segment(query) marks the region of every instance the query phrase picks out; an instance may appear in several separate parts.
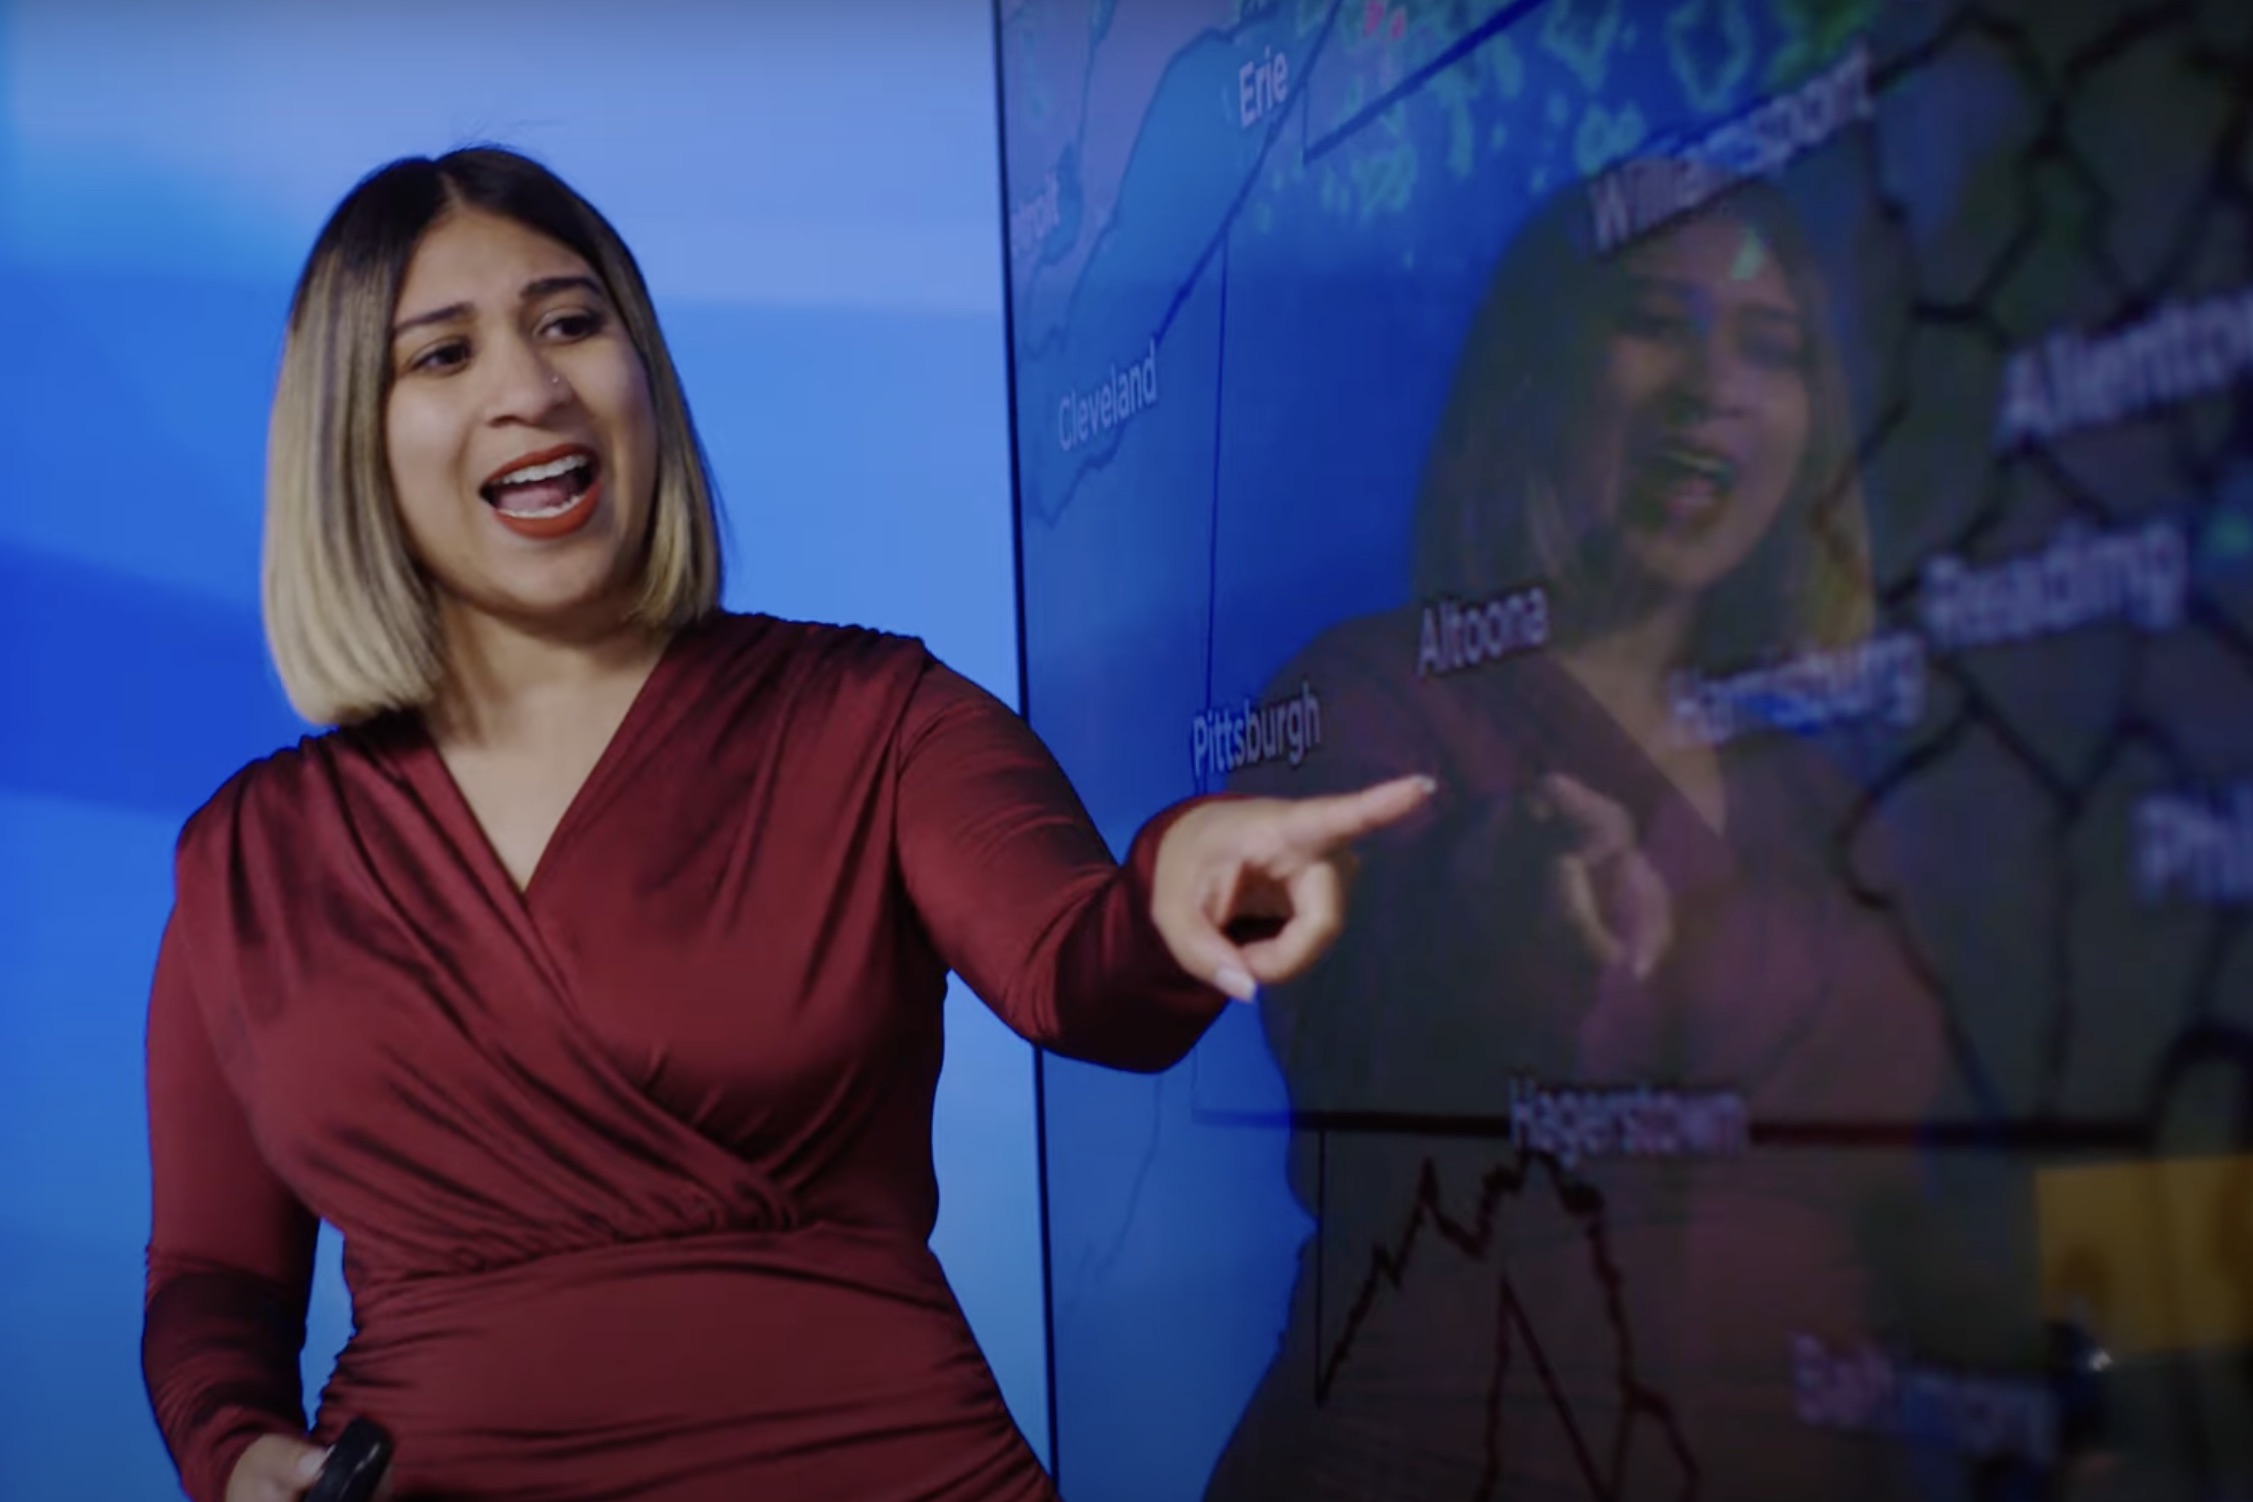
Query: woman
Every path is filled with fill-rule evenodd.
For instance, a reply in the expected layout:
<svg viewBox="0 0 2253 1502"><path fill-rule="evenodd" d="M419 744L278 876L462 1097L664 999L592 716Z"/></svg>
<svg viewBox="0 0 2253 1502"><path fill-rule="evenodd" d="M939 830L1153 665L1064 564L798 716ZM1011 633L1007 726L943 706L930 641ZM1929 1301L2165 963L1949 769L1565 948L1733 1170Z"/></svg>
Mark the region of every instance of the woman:
<svg viewBox="0 0 2253 1502"><path fill-rule="evenodd" d="M714 504L694 429L638 269L608 223L547 171L508 152L477 150L391 164L355 188L319 235L294 299L271 431L264 603L275 663L301 713L336 728L245 769L187 823L149 1010L149 1085L154 1195L143 1363L158 1423L195 1502L298 1497L344 1421L365 1414L395 1434L398 1498L1042 1498L1053 1494L1014 1427L927 1244L936 1203L929 1141L945 972L955 968L1015 1029L1042 1046L1128 1069L1161 1070L1186 1053L1224 1001L1300 971L1338 926L1340 850L1427 795L1420 780L1308 803L1209 800L1160 815L1115 867L1058 770L1017 718L907 640L722 612ZM324 1218L342 1231L356 1327L306 1436L297 1375L315 1230Z"/></svg>
<svg viewBox="0 0 2253 1502"><path fill-rule="evenodd" d="M1944 1028L1891 930L1853 897L1842 851L1865 878L1880 856L1855 812L1856 790L1810 742L1782 733L1716 738L1683 713L1685 673L1725 675L1774 655L1851 651L1867 641L1871 593L1847 399L1814 264L1779 194L1752 184L1610 258L1590 252L1584 195L1568 193L1536 213L1503 257L1468 335L1418 499L1417 606L1331 631L1280 676L1317 684L1335 727L1320 775L1342 786L1389 769L1434 768L1446 792L1368 847L1355 931L1306 982L1270 994L1262 1013L1298 1110L1391 1119L1394 1130L1302 1130L1294 1146L1294 1187L1318 1220L1283 1350L1216 1473L1214 1498L1628 1497L1884 1495L1888 1450L1802 1422L1794 1352L1933 1331L1908 1272L1915 1185L1906 1146L1943 1085ZM1871 1144L1853 1151L1747 1145L1747 1134L1779 1123ZM1860 702L1884 714L1915 703L1915 682L1896 677Z"/></svg>

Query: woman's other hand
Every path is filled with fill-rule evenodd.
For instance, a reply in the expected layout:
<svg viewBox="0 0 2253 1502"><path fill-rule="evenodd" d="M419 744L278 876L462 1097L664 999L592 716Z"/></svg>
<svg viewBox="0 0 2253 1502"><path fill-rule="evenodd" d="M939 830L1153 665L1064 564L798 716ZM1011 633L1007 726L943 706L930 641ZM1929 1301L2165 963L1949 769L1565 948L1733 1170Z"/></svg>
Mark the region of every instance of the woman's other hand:
<svg viewBox="0 0 2253 1502"><path fill-rule="evenodd" d="M224 1502L300 1502L317 1479L328 1453L324 1448L290 1436L276 1434L259 1437L242 1454L229 1477ZM393 1493L388 1473L375 1491L376 1502L387 1502Z"/></svg>
<svg viewBox="0 0 2253 1502"><path fill-rule="evenodd" d="M243 1453L230 1473L224 1502L295 1502L306 1493L318 1476L327 1453L323 1448L289 1436L275 1434L259 1437Z"/></svg>
<svg viewBox="0 0 2253 1502"><path fill-rule="evenodd" d="M1540 781L1537 806L1559 826L1559 852L1549 871L1550 897L1557 917L1597 964L1607 969L1623 965L1636 980L1647 979L1671 946L1674 935L1671 893L1639 844L1633 819L1625 807L1570 777L1553 773Z"/></svg>

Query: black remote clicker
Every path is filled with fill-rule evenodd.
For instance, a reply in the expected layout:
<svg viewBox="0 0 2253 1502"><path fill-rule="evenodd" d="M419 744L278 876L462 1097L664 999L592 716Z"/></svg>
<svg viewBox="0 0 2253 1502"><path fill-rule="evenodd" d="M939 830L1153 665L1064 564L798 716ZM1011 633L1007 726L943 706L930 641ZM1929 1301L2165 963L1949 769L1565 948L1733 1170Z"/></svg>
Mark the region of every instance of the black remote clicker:
<svg viewBox="0 0 2253 1502"><path fill-rule="evenodd" d="M365 1418L354 1418L341 1433L310 1490L305 1494L305 1502L371 1502L394 1450L391 1436L378 1424Z"/></svg>

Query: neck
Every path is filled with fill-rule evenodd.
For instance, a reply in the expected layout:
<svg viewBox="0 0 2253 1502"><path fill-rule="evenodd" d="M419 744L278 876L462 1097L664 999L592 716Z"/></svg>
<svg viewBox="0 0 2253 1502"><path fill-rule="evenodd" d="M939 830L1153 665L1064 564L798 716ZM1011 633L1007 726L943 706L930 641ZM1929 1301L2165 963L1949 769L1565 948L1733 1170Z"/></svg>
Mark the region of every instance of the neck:
<svg viewBox="0 0 2253 1502"><path fill-rule="evenodd" d="M1565 665L1615 713L1637 728L1661 725L1667 712L1666 679L1680 665L1689 647L1698 603L1695 596L1671 595L1630 616L1609 621L1578 634L1559 654Z"/></svg>
<svg viewBox="0 0 2253 1502"><path fill-rule="evenodd" d="M551 634L465 608L448 610L444 624L447 669L443 688L425 715L432 734L443 743L460 746L489 746L547 739L585 717L592 702L637 691L664 651L666 634L625 623L600 632L572 635Z"/></svg>

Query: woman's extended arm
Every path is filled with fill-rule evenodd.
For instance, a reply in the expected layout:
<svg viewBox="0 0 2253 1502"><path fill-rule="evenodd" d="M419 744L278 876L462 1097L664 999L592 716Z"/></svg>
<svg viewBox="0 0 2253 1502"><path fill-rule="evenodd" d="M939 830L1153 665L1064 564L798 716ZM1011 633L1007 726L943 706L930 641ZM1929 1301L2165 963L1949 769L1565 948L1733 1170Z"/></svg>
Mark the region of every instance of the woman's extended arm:
<svg viewBox="0 0 2253 1502"><path fill-rule="evenodd" d="M1033 731L993 695L935 662L918 685L901 730L897 842L907 890L941 956L1020 1036L1059 1053L1111 1067L1152 1072L1169 1067L1187 1054L1228 1001L1177 963L1149 916L1159 838L1187 806L1171 808L1142 828L1122 864L1114 860L1065 775Z"/></svg>

